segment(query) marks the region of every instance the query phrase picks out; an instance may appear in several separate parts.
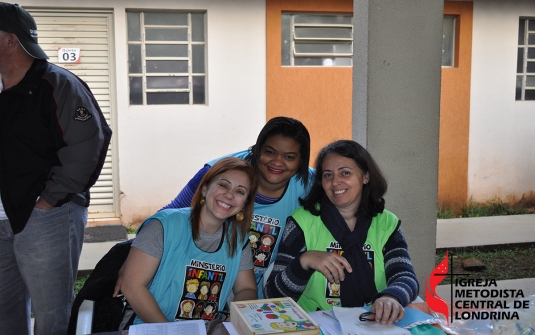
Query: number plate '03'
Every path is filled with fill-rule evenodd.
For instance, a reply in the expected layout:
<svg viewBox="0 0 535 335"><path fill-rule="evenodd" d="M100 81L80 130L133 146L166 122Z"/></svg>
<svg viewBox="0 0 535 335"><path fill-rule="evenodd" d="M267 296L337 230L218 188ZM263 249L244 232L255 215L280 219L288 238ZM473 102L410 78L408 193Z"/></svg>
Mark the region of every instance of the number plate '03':
<svg viewBox="0 0 535 335"><path fill-rule="evenodd" d="M58 48L58 63L79 63L80 61L80 48Z"/></svg>

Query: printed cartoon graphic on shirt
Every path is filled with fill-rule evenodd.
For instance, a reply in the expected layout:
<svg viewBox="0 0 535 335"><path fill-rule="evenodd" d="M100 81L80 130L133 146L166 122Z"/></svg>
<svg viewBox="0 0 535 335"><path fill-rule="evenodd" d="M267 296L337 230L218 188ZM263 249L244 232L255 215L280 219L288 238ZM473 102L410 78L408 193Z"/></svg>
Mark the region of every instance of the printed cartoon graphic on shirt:
<svg viewBox="0 0 535 335"><path fill-rule="evenodd" d="M215 263L211 263L193 259L188 266L186 266L183 291L182 296L178 304L177 312L175 314L175 319L214 319L219 309L220 294L225 283L226 273L225 265Z"/></svg>
<svg viewBox="0 0 535 335"><path fill-rule="evenodd" d="M259 248L261 250L267 251L269 252L271 251L271 247L274 243L275 242L275 238L273 236L269 235L263 235L261 238L261 244Z"/></svg>
<svg viewBox="0 0 535 335"><path fill-rule="evenodd" d="M210 282L204 281L203 280L200 284L200 293L197 298L200 300L207 300L208 296L209 289L211 285L210 286Z"/></svg>
<svg viewBox="0 0 535 335"><path fill-rule="evenodd" d="M326 293L325 295L327 303L334 306L342 306L339 298L340 296L341 285L338 283L331 283L326 280ZM367 243L363 244L363 251L367 261L371 268L374 269L374 252L371 248L371 245ZM325 250L328 252L332 252L342 256L344 252L340 245L337 241L331 241L329 247Z"/></svg>
<svg viewBox="0 0 535 335"><path fill-rule="evenodd" d="M260 249L258 249L255 251L254 260L254 265L257 266L261 267L265 267L266 264L269 264L269 258L271 254L269 251L265 251Z"/></svg>
<svg viewBox="0 0 535 335"><path fill-rule="evenodd" d="M263 273L269 265L269 259L278 241L281 232L280 221L281 220L264 215L253 214L252 222L250 228L249 237L252 253L253 261L255 266L254 273Z"/></svg>
<svg viewBox="0 0 535 335"><path fill-rule="evenodd" d="M334 297L340 297L340 283L332 283L328 282L329 294L329 296Z"/></svg>
<svg viewBox="0 0 535 335"><path fill-rule="evenodd" d="M252 231L249 231L249 237L250 245L252 249L256 249L258 247L257 243L259 240L260 234L256 232Z"/></svg>
<svg viewBox="0 0 535 335"><path fill-rule="evenodd" d="M333 306L341 307L340 296L340 290L341 288L339 283L331 283L326 280L325 297L327 303ZM340 245L337 241L331 241L329 247L325 249L328 252L335 253L338 255L342 256L344 252Z"/></svg>
<svg viewBox="0 0 535 335"><path fill-rule="evenodd" d="M221 284L216 282L217 283L213 283L210 288L210 293L209 300L212 301L218 301L219 294L221 290Z"/></svg>
<svg viewBox="0 0 535 335"><path fill-rule="evenodd" d="M192 311L195 304L194 301L190 300L183 300L180 305L181 313L180 317L183 318L191 318L192 316Z"/></svg>
<svg viewBox="0 0 535 335"><path fill-rule="evenodd" d="M371 245L367 243L366 242L363 246L363 250L366 257L366 259L371 268L374 269L374 252L371 248Z"/></svg>
<svg viewBox="0 0 535 335"><path fill-rule="evenodd" d="M197 299L196 298L195 293L196 293L199 286L199 281L196 279L188 279L186 283L186 289L188 293L184 296L187 298Z"/></svg>
<svg viewBox="0 0 535 335"><path fill-rule="evenodd" d="M203 319L212 320L215 318L215 314L213 314L217 312L217 304L214 302L207 302L206 304L205 302L203 313L201 317Z"/></svg>
<svg viewBox="0 0 535 335"><path fill-rule="evenodd" d="M196 304L195 309L193 315L193 319L200 319L203 313L204 307L204 302L201 301Z"/></svg>

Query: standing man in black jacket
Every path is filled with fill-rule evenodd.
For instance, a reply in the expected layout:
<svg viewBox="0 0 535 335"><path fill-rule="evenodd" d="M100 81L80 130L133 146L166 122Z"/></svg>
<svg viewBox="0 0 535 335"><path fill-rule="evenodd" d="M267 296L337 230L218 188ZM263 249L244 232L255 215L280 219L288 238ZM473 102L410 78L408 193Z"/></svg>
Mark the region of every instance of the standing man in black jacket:
<svg viewBox="0 0 535 335"><path fill-rule="evenodd" d="M89 189L96 181L102 168L111 136L111 132L96 101L85 83L70 72L47 62L47 56L37 43L37 28L34 20L21 6L0 2L0 261L0 329L3 334L28 334L30 330L30 305L35 317L35 334L66 334L73 296L73 285L76 277L89 204Z"/></svg>

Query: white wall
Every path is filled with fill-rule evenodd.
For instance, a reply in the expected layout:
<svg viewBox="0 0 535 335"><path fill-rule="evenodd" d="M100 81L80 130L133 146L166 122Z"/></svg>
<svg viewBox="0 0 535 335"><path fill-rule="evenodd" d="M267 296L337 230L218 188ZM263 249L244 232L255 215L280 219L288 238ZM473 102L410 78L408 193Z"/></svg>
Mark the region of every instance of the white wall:
<svg viewBox="0 0 535 335"><path fill-rule="evenodd" d="M535 18L535 1L529 0L506 1L500 0L474 0L471 99L469 146L468 195L479 201L490 199L497 196L503 199L511 195L518 197L535 190L535 101L515 101L515 94L519 17L528 17Z"/></svg>
<svg viewBox="0 0 535 335"><path fill-rule="evenodd" d="M114 10L117 96L118 150L122 221L127 224L141 221L172 200L187 182L207 161L225 154L247 148L253 144L259 131L265 123L266 62L265 1L231 0L220 1L196 0L167 1L163 0L146 1L142 0L100 0L84 1L33 0L18 2L23 6L110 9ZM207 106L129 106L126 28L126 9L143 9L166 10L207 10Z"/></svg>

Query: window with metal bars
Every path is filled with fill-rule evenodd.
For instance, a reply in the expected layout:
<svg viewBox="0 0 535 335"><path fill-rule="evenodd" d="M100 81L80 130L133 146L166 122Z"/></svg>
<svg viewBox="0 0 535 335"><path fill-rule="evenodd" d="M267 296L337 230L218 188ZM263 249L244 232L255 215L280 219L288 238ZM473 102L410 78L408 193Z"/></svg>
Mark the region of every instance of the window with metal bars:
<svg viewBox="0 0 535 335"><path fill-rule="evenodd" d="M282 41L281 50L282 66L352 66L353 42L353 35L352 14L342 13L344 14L326 13L321 14L313 13L282 13Z"/></svg>
<svg viewBox="0 0 535 335"><path fill-rule="evenodd" d="M520 101L535 100L535 18L520 18L519 23L518 45L517 64L517 70L516 87L515 100Z"/></svg>
<svg viewBox="0 0 535 335"><path fill-rule="evenodd" d="M443 30L442 53L442 67L455 67L455 38L456 30L455 32L456 20L457 20L456 16L450 15L444 15L443 20Z"/></svg>
<svg viewBox="0 0 535 335"><path fill-rule="evenodd" d="M206 42L205 13L197 12L140 12L128 11L127 15L128 37L128 62L130 105L190 104L206 104Z"/></svg>

